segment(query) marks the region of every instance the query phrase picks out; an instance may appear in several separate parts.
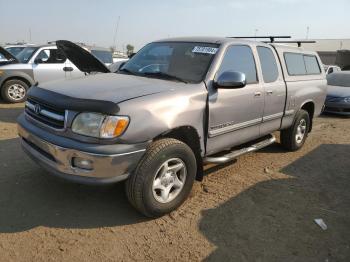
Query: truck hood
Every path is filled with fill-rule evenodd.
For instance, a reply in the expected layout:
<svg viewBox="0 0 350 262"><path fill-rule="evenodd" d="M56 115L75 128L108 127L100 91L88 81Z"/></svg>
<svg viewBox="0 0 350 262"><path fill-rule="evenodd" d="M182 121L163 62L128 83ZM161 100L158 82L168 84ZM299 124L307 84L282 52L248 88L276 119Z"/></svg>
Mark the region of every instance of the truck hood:
<svg viewBox="0 0 350 262"><path fill-rule="evenodd" d="M6 58L8 60L6 61L2 61L1 60L0 65L12 64L15 63L19 63L19 62L15 56L14 56L10 53L4 48L0 46L0 54Z"/></svg>
<svg viewBox="0 0 350 262"><path fill-rule="evenodd" d="M167 91L171 91L185 86L189 88L191 84L187 84L179 82L175 82L158 79L115 73L108 73L106 74L94 74L81 78L62 81L50 82L40 85L40 88L44 89L70 97L82 99L87 99L107 101L117 103L135 98L149 95Z"/></svg>
<svg viewBox="0 0 350 262"><path fill-rule="evenodd" d="M62 51L65 55L80 71L88 73L95 72L108 73L111 71L104 64L89 52L75 43L65 40L57 40L56 43L57 48Z"/></svg>

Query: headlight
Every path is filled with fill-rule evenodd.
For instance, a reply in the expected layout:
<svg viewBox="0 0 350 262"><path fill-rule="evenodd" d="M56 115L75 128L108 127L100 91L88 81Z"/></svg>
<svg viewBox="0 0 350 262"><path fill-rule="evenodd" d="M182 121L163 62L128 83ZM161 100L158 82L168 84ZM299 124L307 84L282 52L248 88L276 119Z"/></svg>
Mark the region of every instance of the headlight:
<svg viewBox="0 0 350 262"><path fill-rule="evenodd" d="M74 120L72 126L72 131L75 133L88 136L99 138L114 138L120 136L126 129L129 123L129 118L125 116L109 116L97 113L80 113Z"/></svg>
<svg viewBox="0 0 350 262"><path fill-rule="evenodd" d="M350 97L346 97L342 100L346 103L350 103Z"/></svg>

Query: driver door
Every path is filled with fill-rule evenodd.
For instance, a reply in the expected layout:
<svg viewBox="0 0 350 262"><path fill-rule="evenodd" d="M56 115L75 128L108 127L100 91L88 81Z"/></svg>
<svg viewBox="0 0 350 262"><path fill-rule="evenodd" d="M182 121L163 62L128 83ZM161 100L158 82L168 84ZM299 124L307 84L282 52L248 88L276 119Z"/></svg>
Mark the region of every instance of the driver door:
<svg viewBox="0 0 350 262"><path fill-rule="evenodd" d="M67 59L60 50L56 49L52 49L46 48L48 49L42 49L39 51L34 59L33 68L35 82L36 81L40 83L56 80L65 79L66 73L65 69L66 65L65 64Z"/></svg>
<svg viewBox="0 0 350 262"><path fill-rule="evenodd" d="M258 79L257 68L253 52L251 47L247 45L232 45L227 48L219 70L216 75L217 76L226 71L234 71L246 74L247 85L243 88L231 89L224 89L211 87L209 91L209 124L207 146L207 154L209 155L249 141L259 137L261 124L263 115L264 101L264 93Z"/></svg>

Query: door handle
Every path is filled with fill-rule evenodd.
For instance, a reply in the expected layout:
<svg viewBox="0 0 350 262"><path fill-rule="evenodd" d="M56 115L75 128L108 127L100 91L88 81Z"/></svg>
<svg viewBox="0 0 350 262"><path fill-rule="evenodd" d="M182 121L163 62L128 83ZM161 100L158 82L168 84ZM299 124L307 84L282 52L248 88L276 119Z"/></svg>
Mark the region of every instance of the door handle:
<svg viewBox="0 0 350 262"><path fill-rule="evenodd" d="M266 93L268 94L266 95L272 95L273 93L273 91L272 90L268 90Z"/></svg>
<svg viewBox="0 0 350 262"><path fill-rule="evenodd" d="M72 67L65 67L64 66L63 71L68 72L70 72L74 70Z"/></svg>
<svg viewBox="0 0 350 262"><path fill-rule="evenodd" d="M261 92L255 92L254 95L254 97L260 97L261 96Z"/></svg>

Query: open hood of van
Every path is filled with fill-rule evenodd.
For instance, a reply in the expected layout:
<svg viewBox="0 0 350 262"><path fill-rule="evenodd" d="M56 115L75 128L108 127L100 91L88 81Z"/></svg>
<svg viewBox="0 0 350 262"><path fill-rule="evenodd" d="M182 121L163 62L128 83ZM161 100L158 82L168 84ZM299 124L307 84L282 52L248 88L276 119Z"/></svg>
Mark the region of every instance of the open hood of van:
<svg viewBox="0 0 350 262"><path fill-rule="evenodd" d="M0 52L1 56L2 56L8 60L6 61L0 61L0 65L16 63L19 63L18 59L9 52L4 48L0 46Z"/></svg>
<svg viewBox="0 0 350 262"><path fill-rule="evenodd" d="M75 43L65 40L58 40L57 42L56 40L56 45L65 55L80 71L88 73L94 72L109 73L110 71L104 64L89 52Z"/></svg>

